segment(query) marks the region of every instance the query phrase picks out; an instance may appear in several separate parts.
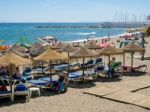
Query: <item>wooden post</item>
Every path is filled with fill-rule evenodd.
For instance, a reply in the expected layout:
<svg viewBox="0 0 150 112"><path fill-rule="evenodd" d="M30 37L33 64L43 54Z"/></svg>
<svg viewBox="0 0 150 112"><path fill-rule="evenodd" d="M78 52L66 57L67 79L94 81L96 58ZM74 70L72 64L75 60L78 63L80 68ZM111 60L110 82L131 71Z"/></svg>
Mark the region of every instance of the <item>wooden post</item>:
<svg viewBox="0 0 150 112"><path fill-rule="evenodd" d="M110 64L110 55L108 55L108 59L109 67L109 70L111 65Z"/></svg>
<svg viewBox="0 0 150 112"><path fill-rule="evenodd" d="M133 63L134 53L132 51L131 56L131 71L133 68Z"/></svg>
<svg viewBox="0 0 150 112"><path fill-rule="evenodd" d="M123 53L123 67L125 64L125 53Z"/></svg>
<svg viewBox="0 0 150 112"><path fill-rule="evenodd" d="M83 58L83 76L84 74L84 68L85 58Z"/></svg>
<svg viewBox="0 0 150 112"><path fill-rule="evenodd" d="M52 63L50 59L49 63L50 75L50 84L52 80L52 70L51 63Z"/></svg>
<svg viewBox="0 0 150 112"><path fill-rule="evenodd" d="M44 72L43 69L43 60L42 62L42 76Z"/></svg>

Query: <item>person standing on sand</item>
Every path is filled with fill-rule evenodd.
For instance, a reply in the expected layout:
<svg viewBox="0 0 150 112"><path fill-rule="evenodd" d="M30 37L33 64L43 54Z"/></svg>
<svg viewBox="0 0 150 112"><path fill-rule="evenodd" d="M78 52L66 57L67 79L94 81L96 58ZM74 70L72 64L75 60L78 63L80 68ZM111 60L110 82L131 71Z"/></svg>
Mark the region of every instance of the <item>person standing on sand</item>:
<svg viewBox="0 0 150 112"><path fill-rule="evenodd" d="M20 67L16 67L16 69L15 73L13 77L15 79L21 79L21 74L19 68Z"/></svg>
<svg viewBox="0 0 150 112"><path fill-rule="evenodd" d="M112 57L112 61L111 59L110 63L109 67L110 65L110 71L112 79L113 78L115 74L114 75L114 70L113 65L115 62L115 57Z"/></svg>

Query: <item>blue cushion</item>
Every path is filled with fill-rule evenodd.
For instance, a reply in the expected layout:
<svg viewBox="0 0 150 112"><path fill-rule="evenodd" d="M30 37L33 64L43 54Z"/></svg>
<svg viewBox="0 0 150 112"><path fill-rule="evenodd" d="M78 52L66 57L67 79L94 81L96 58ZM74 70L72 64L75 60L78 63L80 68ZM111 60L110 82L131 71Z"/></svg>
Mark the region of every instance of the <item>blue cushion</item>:
<svg viewBox="0 0 150 112"><path fill-rule="evenodd" d="M78 78L83 75L79 72L72 72L74 73L69 73L69 78Z"/></svg>
<svg viewBox="0 0 150 112"><path fill-rule="evenodd" d="M53 67L57 70L63 70L67 68L68 66L68 64L64 64L60 65Z"/></svg>
<svg viewBox="0 0 150 112"><path fill-rule="evenodd" d="M26 91L27 89L28 88L24 85L22 84L20 84L15 87L15 91Z"/></svg>
<svg viewBox="0 0 150 112"><path fill-rule="evenodd" d="M45 81L38 79L40 80L33 80L27 81L30 83L34 85L40 85L38 86L43 85L47 85L49 83Z"/></svg>
<svg viewBox="0 0 150 112"><path fill-rule="evenodd" d="M43 77L45 78L40 78L39 80L50 82L50 78L48 77ZM52 81L57 81L57 79L52 78Z"/></svg>

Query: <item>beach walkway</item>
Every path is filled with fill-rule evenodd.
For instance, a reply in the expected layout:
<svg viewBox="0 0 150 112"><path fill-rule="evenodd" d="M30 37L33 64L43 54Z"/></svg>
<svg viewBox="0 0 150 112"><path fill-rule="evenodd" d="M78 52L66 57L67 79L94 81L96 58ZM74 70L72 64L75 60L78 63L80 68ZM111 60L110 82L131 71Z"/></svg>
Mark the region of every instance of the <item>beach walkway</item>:
<svg viewBox="0 0 150 112"><path fill-rule="evenodd" d="M117 101L120 102L134 105L145 108L150 109L150 96L145 95L137 93L136 92L136 91L150 87L150 83L149 82L150 78L143 78L139 80L133 80L122 82L118 84L114 84L110 85L97 87L86 90L83 92L86 94L94 95L98 97L105 98L111 100Z"/></svg>

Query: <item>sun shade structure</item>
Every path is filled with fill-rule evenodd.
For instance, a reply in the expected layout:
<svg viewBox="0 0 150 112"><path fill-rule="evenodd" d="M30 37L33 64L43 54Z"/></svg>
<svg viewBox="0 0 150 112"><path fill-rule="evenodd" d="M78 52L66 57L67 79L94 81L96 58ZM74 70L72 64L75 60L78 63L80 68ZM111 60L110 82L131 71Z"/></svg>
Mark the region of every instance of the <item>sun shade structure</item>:
<svg viewBox="0 0 150 112"><path fill-rule="evenodd" d="M0 64L3 65L10 65L11 69L10 70L10 75L12 75L13 74L12 65L21 65L32 64L32 61L30 59L26 59L21 57L17 55L11 51L8 51L10 52L6 52L8 53L0 57ZM12 83L10 85L10 88L12 92ZM12 79L11 77L10 80L12 82ZM12 94L13 96L13 91Z"/></svg>
<svg viewBox="0 0 150 112"><path fill-rule="evenodd" d="M73 46L69 44L65 45L62 49L61 47L60 51L63 51L68 53L68 58L70 55L69 53L72 52L78 51L76 50L78 49Z"/></svg>
<svg viewBox="0 0 150 112"><path fill-rule="evenodd" d="M0 64L3 65L10 65L8 64L21 65L32 64L32 61L29 59L23 58L17 55L11 51L6 54L0 57Z"/></svg>
<svg viewBox="0 0 150 112"><path fill-rule="evenodd" d="M135 44L130 44L132 45L125 46L123 49L123 50L126 54L127 51L127 53L131 53L131 70L133 67L133 61L134 53L137 52L145 52L145 49ZM125 53L124 55L124 65L125 63Z"/></svg>
<svg viewBox="0 0 150 112"><path fill-rule="evenodd" d="M123 50L119 48L109 46L105 48L104 48L100 51L99 55L103 55L108 56L109 66L110 68L110 56L112 55L123 54Z"/></svg>
<svg viewBox="0 0 150 112"><path fill-rule="evenodd" d="M94 51L88 49L84 47L81 47L80 49L75 52L75 53L70 56L70 58L83 58L83 66L85 62L85 58L88 57L92 57L99 56L97 55L99 54ZM84 74L84 66L83 68L83 76Z"/></svg>
<svg viewBox="0 0 150 112"><path fill-rule="evenodd" d="M26 49L26 48L19 45L15 45L13 46L12 46L11 50L16 54L19 56L23 57L26 58L24 57L29 57L29 54L27 53L28 49Z"/></svg>
<svg viewBox="0 0 150 112"><path fill-rule="evenodd" d="M101 49L99 45L98 45L94 42L90 42L86 44L83 46L89 49Z"/></svg>
<svg viewBox="0 0 150 112"><path fill-rule="evenodd" d="M67 44L62 43L58 43L56 44L51 46L51 49L57 50L62 48Z"/></svg>
<svg viewBox="0 0 150 112"><path fill-rule="evenodd" d="M135 44L130 44L132 45L125 46L123 49L124 52L145 52L145 49Z"/></svg>
<svg viewBox="0 0 150 112"><path fill-rule="evenodd" d="M49 48L47 49L49 50L47 50L38 56L33 59L35 60L39 60L43 61L48 60L61 60L68 59L68 56L64 54L59 53Z"/></svg>
<svg viewBox="0 0 150 112"><path fill-rule="evenodd" d="M61 50L62 51L70 52L74 52L78 49L73 46L69 44L65 45Z"/></svg>
<svg viewBox="0 0 150 112"><path fill-rule="evenodd" d="M98 53L94 51L88 49L84 47L81 47L80 49L73 53L70 57L73 58L80 58L91 57L98 56Z"/></svg>
<svg viewBox="0 0 150 112"><path fill-rule="evenodd" d="M46 51L47 48L39 43L34 43L36 44L33 44L29 50L30 54L32 57L36 57L37 56L45 51Z"/></svg>
<svg viewBox="0 0 150 112"><path fill-rule="evenodd" d="M65 60L66 59L67 61L68 57L68 56L63 53L62 54L55 51L49 48L47 50L38 56L34 58L34 60L45 61L49 61L50 71L50 80L52 80L52 76L51 75L52 71L51 66L52 61L59 60Z"/></svg>
<svg viewBox="0 0 150 112"><path fill-rule="evenodd" d="M110 55L123 54L123 50L119 48L109 46L105 48L103 48L102 51L101 49L99 54L102 55Z"/></svg>

